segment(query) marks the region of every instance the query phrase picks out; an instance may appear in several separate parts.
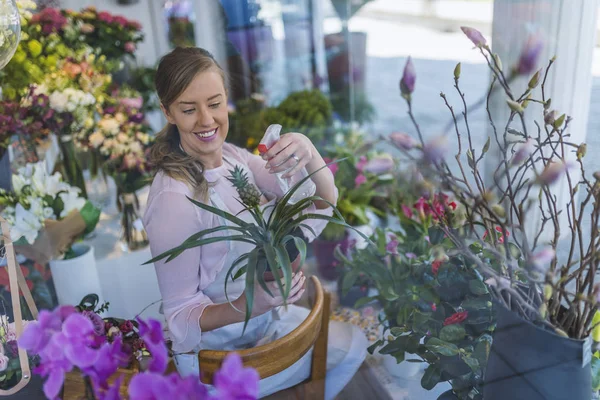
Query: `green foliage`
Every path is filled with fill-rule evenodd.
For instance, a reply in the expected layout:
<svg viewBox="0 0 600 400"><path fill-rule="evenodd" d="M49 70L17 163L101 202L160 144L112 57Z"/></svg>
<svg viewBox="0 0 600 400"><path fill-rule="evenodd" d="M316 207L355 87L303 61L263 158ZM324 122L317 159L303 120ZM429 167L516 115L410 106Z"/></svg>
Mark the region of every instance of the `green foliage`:
<svg viewBox="0 0 600 400"><path fill-rule="evenodd" d="M250 98L236 102L236 111L230 115L230 132L227 140L239 146L253 150L260 141L269 125L276 123L282 125L282 134L290 132L299 132L305 134L314 143L318 145L325 139L325 135L332 122L332 107L327 97L317 90L293 92L276 107L265 107L261 98Z"/></svg>
<svg viewBox="0 0 600 400"><path fill-rule="evenodd" d="M491 345L491 337L495 324L490 293L478 271L461 255L446 255L454 246L445 239L442 229L452 218L453 209L442 207L443 217L438 219L426 213L408 216L400 213L400 228L395 231L378 229L371 239L375 245L362 250L356 250L348 257L338 254L349 278L343 281L346 290L354 284L353 279L361 275L367 276L378 291L377 299L383 310L384 334L378 345L380 353L390 355L402 361L410 354L429 364L421 383L424 388L431 389L439 382L450 381L454 392L460 399L482 399L481 385ZM416 202L417 206L428 204L431 211L435 202Z"/></svg>

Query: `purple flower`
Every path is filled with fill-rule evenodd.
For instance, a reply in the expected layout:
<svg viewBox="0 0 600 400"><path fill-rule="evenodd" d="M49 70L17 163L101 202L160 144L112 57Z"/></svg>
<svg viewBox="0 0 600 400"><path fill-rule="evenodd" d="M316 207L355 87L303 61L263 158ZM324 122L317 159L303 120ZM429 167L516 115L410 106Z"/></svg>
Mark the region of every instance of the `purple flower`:
<svg viewBox="0 0 600 400"><path fill-rule="evenodd" d="M13 357L17 357L18 353L18 345L16 340L11 340L6 343L6 348L9 356Z"/></svg>
<svg viewBox="0 0 600 400"><path fill-rule="evenodd" d="M121 400L120 389L122 383L124 378L124 374L122 374L116 378L113 384L108 386L107 390L101 390L94 386L96 398L99 400Z"/></svg>
<svg viewBox="0 0 600 400"><path fill-rule="evenodd" d="M376 175L380 175L389 172L394 166L394 161L390 156L386 155L375 157L375 158L367 162L363 169L363 171L371 173Z"/></svg>
<svg viewBox="0 0 600 400"><path fill-rule="evenodd" d="M105 333L105 323L104 321L99 315L92 311L88 311L86 310L81 313L81 314L88 318L92 323L93 325L94 333L99 336L104 335Z"/></svg>
<svg viewBox="0 0 600 400"><path fill-rule="evenodd" d="M249 368L244 368L242 362L241 358L237 353L232 353L226 357L220 370L216 372L214 377L213 382L218 394L217 398L222 400L245 399L253 399L258 398L258 388L259 376L256 370Z"/></svg>
<svg viewBox="0 0 600 400"><path fill-rule="evenodd" d="M105 343L97 352L97 359L95 363L88 368L83 369L83 372L91 378L96 387L100 387L104 389L108 389L107 380L116 372L118 368L127 366L129 361L130 355L124 352L121 339L119 336L113 343Z"/></svg>
<svg viewBox="0 0 600 400"><path fill-rule="evenodd" d="M405 133L399 132L395 132L390 135L390 139L393 144L398 148L404 150L410 150L414 148L418 143L409 135Z"/></svg>
<svg viewBox="0 0 600 400"><path fill-rule="evenodd" d="M163 338L162 327L159 321L150 318L147 323L139 318L137 319L139 326L139 335L144 340L145 344L152 357L152 359L148 365L148 371L153 372L163 373L167 366L168 351Z"/></svg>
<svg viewBox="0 0 600 400"><path fill-rule="evenodd" d="M387 236L387 238L386 251L394 255L398 255L398 248L399 242L396 235L390 232L389 232Z"/></svg>
<svg viewBox="0 0 600 400"><path fill-rule="evenodd" d="M18 341L19 346L29 351L34 354L38 354L49 342L53 334L61 330L62 322L61 313L58 309L52 312L45 310L41 310L38 316L38 321L31 322L24 331Z"/></svg>
<svg viewBox="0 0 600 400"><path fill-rule="evenodd" d="M466 36L472 41L475 46L480 48L486 45L487 44L486 40L481 33L477 30L473 28L467 27L461 27L461 29Z"/></svg>
<svg viewBox="0 0 600 400"><path fill-rule="evenodd" d="M365 156L361 156L355 166L356 168L359 172L363 172L364 167L365 167L368 162L367 157Z"/></svg>
<svg viewBox="0 0 600 400"><path fill-rule="evenodd" d="M414 91L416 79L416 72L411 58L409 56L404 69L402 78L400 82L400 89L402 94L406 96L411 94Z"/></svg>
<svg viewBox="0 0 600 400"><path fill-rule="evenodd" d="M539 57L543 48L543 43L542 39L540 35L531 35L528 39L521 53L519 61L516 69L519 74L530 74L536 69Z"/></svg>
<svg viewBox="0 0 600 400"><path fill-rule="evenodd" d="M63 347L63 351L68 360L80 368L84 368L89 367L95 363L98 356L97 351L90 347L94 342L94 327L91 321L81 314L73 314L67 318L63 324L62 332L58 333L53 336L53 341L59 344Z"/></svg>
<svg viewBox="0 0 600 400"><path fill-rule="evenodd" d="M424 158L428 163L436 164L442 160L447 149L447 140L446 136L442 135L432 139L426 143L423 148Z"/></svg>
<svg viewBox="0 0 600 400"><path fill-rule="evenodd" d="M362 173L358 175L357 176L355 179L355 187L357 188L359 187L367 181L367 178Z"/></svg>
<svg viewBox="0 0 600 400"><path fill-rule="evenodd" d="M407 259L416 259L417 257L415 253L409 252L404 254Z"/></svg>
<svg viewBox="0 0 600 400"><path fill-rule="evenodd" d="M549 163L541 174L538 178L539 182L546 185L550 185L556 182L567 170L571 168L572 164L568 162L559 161Z"/></svg>
<svg viewBox="0 0 600 400"><path fill-rule="evenodd" d="M145 372L139 373L132 378L129 385L128 392L130 400L157 400L166 399L193 400L197 399L201 400L207 398L207 388L199 381L198 377L193 375L183 378L178 374L174 373L168 376L164 376L156 373Z"/></svg>
<svg viewBox="0 0 600 400"><path fill-rule="evenodd" d="M512 166L520 164L529 157L535 148L534 141L532 138L528 138L527 141L521 144L515 153L510 163Z"/></svg>

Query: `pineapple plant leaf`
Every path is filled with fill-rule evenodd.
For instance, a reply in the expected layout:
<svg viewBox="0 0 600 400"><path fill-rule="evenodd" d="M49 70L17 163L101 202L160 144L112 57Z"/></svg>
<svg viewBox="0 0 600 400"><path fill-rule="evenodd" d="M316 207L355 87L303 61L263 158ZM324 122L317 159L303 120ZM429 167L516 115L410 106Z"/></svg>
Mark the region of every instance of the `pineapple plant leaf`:
<svg viewBox="0 0 600 400"><path fill-rule="evenodd" d="M251 316L256 283L268 294L273 296L266 283L264 274L270 270L286 305L291 287L293 268L287 246L292 241L299 254L302 265L306 258L306 240L294 234L302 228L316 236L315 232L305 221L318 219L350 229L355 229L348 225L335 205L318 196L311 196L303 199L294 204L289 203L290 198L299 187L316 173L341 159L324 166L300 180L281 198L273 205L260 208L261 193L249 180L247 175L241 167L235 167L227 179L232 183L238 193L240 201L253 217L254 222L247 222L225 211L189 198L193 204L230 222L228 225L203 230L192 235L180 245L155 257L146 264L165 259L169 262L187 249L222 241L237 241L253 244L254 248L234 261L227 271L224 287L227 300L231 305L227 290L229 281L239 279L245 275L246 305L244 327L243 333ZM316 201L327 203L333 210L333 216L305 212ZM218 232L228 232L223 236L205 237ZM368 237L358 230L357 233L371 243Z"/></svg>

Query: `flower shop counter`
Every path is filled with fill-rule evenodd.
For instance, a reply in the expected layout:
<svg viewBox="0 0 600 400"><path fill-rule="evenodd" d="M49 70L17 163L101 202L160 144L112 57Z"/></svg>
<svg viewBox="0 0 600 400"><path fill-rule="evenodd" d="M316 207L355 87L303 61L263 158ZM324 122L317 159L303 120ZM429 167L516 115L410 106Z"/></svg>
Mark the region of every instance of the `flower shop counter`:
<svg viewBox="0 0 600 400"><path fill-rule="evenodd" d="M103 300L110 303L106 316L131 319L143 311L143 318L155 318L163 322L164 318L160 312L161 297L153 264L141 265L152 258L148 245L140 250L129 251L121 240L121 213L117 210L113 186L109 184L110 204L104 208L94 234L84 242L94 247L97 269L101 287ZM138 192L140 207L143 213L149 190L149 186Z"/></svg>

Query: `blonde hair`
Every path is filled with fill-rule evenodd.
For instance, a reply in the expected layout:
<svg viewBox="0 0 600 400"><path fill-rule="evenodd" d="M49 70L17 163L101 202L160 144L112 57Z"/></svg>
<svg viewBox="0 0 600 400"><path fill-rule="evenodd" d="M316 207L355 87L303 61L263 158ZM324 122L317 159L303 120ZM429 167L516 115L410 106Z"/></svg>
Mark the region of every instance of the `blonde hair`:
<svg viewBox="0 0 600 400"><path fill-rule="evenodd" d="M170 105L181 95L198 74L212 69L217 71L223 80L224 87L226 79L224 71L209 52L200 48L191 47L185 48L177 47L173 51L162 57L157 69L155 79L155 85L158 97L164 108L168 110ZM204 167L200 161L185 153L181 148L179 131L175 125L169 123L157 134L155 142L150 151L150 161L156 168L157 172L161 170L171 178L184 182L192 189L194 196L206 200L208 193L208 184L203 174Z"/></svg>

